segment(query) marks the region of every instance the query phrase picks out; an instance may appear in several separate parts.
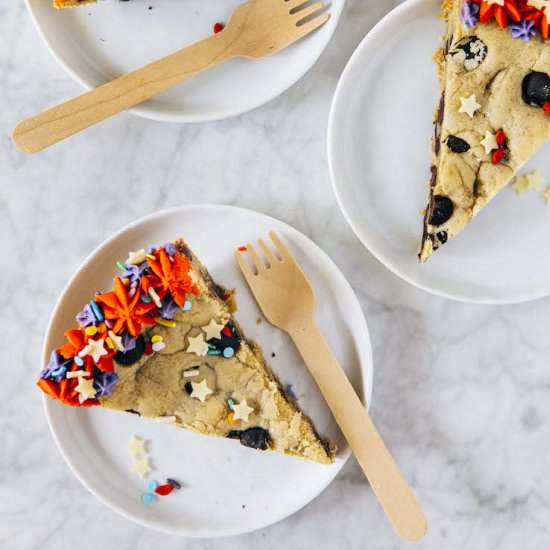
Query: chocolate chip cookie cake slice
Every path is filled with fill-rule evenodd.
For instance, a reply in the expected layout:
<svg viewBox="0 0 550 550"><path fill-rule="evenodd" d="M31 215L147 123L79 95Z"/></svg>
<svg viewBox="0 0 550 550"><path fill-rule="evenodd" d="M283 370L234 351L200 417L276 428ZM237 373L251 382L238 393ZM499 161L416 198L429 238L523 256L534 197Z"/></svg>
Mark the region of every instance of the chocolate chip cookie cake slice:
<svg viewBox="0 0 550 550"><path fill-rule="evenodd" d="M97 293L75 318L79 326L65 333L67 343L52 351L49 362L41 373L38 386L51 397L71 406L99 406L136 414L189 429L202 434L239 440L242 445L261 450L269 449L327 464L334 461L335 446L319 437L312 423L299 409L294 400L287 396L267 364L259 347L245 339L230 311L232 295L216 285L195 254L181 241L131 253L125 263L118 262L122 274L115 278L113 290L103 294Z"/></svg>
<svg viewBox="0 0 550 550"><path fill-rule="evenodd" d="M435 129L429 198L425 213L420 259L425 262L434 251L465 228L480 211L511 179L520 168L540 147L550 135L550 45L549 39L550 0L444 0L441 16L448 21L443 48L436 53L441 87L441 98L435 117Z"/></svg>

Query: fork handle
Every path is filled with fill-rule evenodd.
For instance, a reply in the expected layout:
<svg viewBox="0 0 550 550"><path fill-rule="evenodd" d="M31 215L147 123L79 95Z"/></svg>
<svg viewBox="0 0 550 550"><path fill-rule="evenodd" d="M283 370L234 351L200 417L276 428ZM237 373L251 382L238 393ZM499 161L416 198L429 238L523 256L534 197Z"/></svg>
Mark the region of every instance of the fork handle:
<svg viewBox="0 0 550 550"><path fill-rule="evenodd" d="M16 127L12 135L12 139L18 150L25 153L35 153L72 135L155 96L203 71L235 56L233 52L234 34L225 30L201 41L89 91L79 96L23 121Z"/></svg>
<svg viewBox="0 0 550 550"><path fill-rule="evenodd" d="M427 531L427 522L423 511L407 483L356 393L321 332L312 319L310 324L299 327L289 332L336 420L395 530L404 539L414 541L421 539Z"/></svg>

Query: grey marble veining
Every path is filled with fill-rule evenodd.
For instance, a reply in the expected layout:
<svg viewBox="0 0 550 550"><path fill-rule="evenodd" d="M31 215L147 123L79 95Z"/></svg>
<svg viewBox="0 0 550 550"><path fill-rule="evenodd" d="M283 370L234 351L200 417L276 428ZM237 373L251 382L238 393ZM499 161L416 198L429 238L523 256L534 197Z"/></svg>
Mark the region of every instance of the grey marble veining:
<svg viewBox="0 0 550 550"><path fill-rule="evenodd" d="M13 550L111 549L126 550L224 549L293 548L391 550L406 547L393 534L355 462L351 460L330 487L305 509L280 524L248 535L217 541L189 541L143 529L114 514L88 494L65 465L47 429L34 379L39 365L41 338L58 293L83 258L110 233L136 218L161 208L191 202L220 202L256 209L293 224L323 247L348 277L359 297L370 326L375 358L375 384L372 414L427 511L431 528L420 549L541 550L550 547L550 299L508 307L471 306L449 302L414 289L387 272L358 242L340 213L331 192L324 143L329 104L340 72L360 39L398 1L349 0L335 37L314 69L284 95L258 110L226 122L184 126L156 123L121 115L36 157L24 157L14 150L8 137L17 120L79 90L44 48L21 1L0 3L0 229L2 248L0 271L0 351L2 356L0 394L0 549ZM209 161L214 150L218 162Z"/></svg>

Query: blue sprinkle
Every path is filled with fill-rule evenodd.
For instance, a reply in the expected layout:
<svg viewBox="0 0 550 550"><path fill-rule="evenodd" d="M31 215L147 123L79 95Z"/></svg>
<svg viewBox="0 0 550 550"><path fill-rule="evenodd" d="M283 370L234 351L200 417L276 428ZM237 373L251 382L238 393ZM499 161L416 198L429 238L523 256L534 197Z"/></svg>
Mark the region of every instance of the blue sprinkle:
<svg viewBox="0 0 550 550"><path fill-rule="evenodd" d="M64 376L67 371L67 368L64 366L62 366L57 369L51 372L51 376L53 377L57 377Z"/></svg>
<svg viewBox="0 0 550 550"><path fill-rule="evenodd" d="M234 405L234 403L233 399L227 399L227 403L230 409L233 409Z"/></svg>
<svg viewBox="0 0 550 550"><path fill-rule="evenodd" d="M155 497L153 493L148 492L143 494L142 499L143 503L147 505L152 503L154 501Z"/></svg>
<svg viewBox="0 0 550 550"><path fill-rule="evenodd" d="M229 358L233 357L235 352L233 348L229 347L226 347L223 351L223 355L225 358Z"/></svg>
<svg viewBox="0 0 550 550"><path fill-rule="evenodd" d="M182 309L184 310L182 311L188 311L192 308L192 304L191 303L189 300L186 300Z"/></svg>
<svg viewBox="0 0 550 550"><path fill-rule="evenodd" d="M74 359L75 364L78 366L83 366L84 364L84 362L82 358L78 356L77 355Z"/></svg>
<svg viewBox="0 0 550 550"><path fill-rule="evenodd" d="M215 350L209 349L207 353L207 355L214 356L221 356L222 354L219 350L213 349Z"/></svg>
<svg viewBox="0 0 550 550"><path fill-rule="evenodd" d="M155 480L150 480L147 485L148 490L152 492L155 491L158 486L158 482Z"/></svg>
<svg viewBox="0 0 550 550"><path fill-rule="evenodd" d="M94 315L97 319L98 321L102 322L104 321L104 317L100 307L92 298L90 305L93 311Z"/></svg>
<svg viewBox="0 0 550 550"><path fill-rule="evenodd" d="M151 301L151 297L147 294L142 294L140 298L142 302L146 303L150 303Z"/></svg>

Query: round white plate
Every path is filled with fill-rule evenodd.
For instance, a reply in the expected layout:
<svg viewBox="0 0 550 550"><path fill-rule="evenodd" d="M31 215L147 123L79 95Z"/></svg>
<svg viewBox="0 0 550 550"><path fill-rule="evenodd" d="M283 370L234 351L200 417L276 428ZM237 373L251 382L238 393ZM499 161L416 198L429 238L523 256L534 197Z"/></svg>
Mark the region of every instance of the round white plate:
<svg viewBox="0 0 550 550"><path fill-rule="evenodd" d="M343 74L334 97L329 125L328 148L331 176L338 201L351 226L368 249L389 269L413 285L438 295L459 300L482 303L510 303L530 300L550 294L550 210L539 193L531 192L519 198L512 189L504 189L463 232L434 254L426 264L419 264L416 256L422 229L421 211L425 206L431 156L432 119L439 93L433 54L439 45L445 26L438 19L440 0L408 0L385 17L365 38L354 53ZM523 171L538 168L550 184L549 142Z"/></svg>
<svg viewBox="0 0 550 550"><path fill-rule="evenodd" d="M343 466L350 452L318 390L286 334L264 321L258 324L261 314L234 260L233 253L237 247L275 230L293 252L314 286L318 299L317 319L322 330L358 392L370 400L372 385L372 358L368 329L360 306L353 290L333 262L310 240L288 225L259 213L227 206L200 205L179 207L146 217L128 226L97 248L68 283L55 308L47 330L43 351L43 362L47 362L51 350L63 343L63 331L75 325L74 316L95 291L109 288L117 270L115 262L126 257L128 251L166 242L183 235L219 283L237 290L237 319L246 335L261 345L268 360L284 385L291 384L302 408L313 420L320 433L333 439L340 448L335 464L328 466L268 452L262 453L243 447L233 440L211 438L135 416L99 408L85 409L71 408L45 397L44 402L51 431L67 463L86 487L103 502L128 518L146 526L174 534L197 537L210 537L237 534L261 528L285 518L307 504L329 484ZM133 434L149 440L150 457L155 469L149 477L161 482L170 476L182 481L184 488L146 507L140 500L146 484L130 472L131 458L127 445Z"/></svg>
<svg viewBox="0 0 550 550"><path fill-rule="evenodd" d="M90 89L211 35L214 23L227 21L232 11L245 0L132 0L125 2L110 0L73 9L57 10L53 8L51 0L27 0L27 4L44 41L58 61L82 86ZM235 116L255 108L273 99L289 88L312 67L328 43L335 29L345 0L332 0L330 7L331 18L323 27L287 49L271 57L258 61L236 59L208 71L175 88L132 109L132 113L151 119L173 122L199 122Z"/></svg>

